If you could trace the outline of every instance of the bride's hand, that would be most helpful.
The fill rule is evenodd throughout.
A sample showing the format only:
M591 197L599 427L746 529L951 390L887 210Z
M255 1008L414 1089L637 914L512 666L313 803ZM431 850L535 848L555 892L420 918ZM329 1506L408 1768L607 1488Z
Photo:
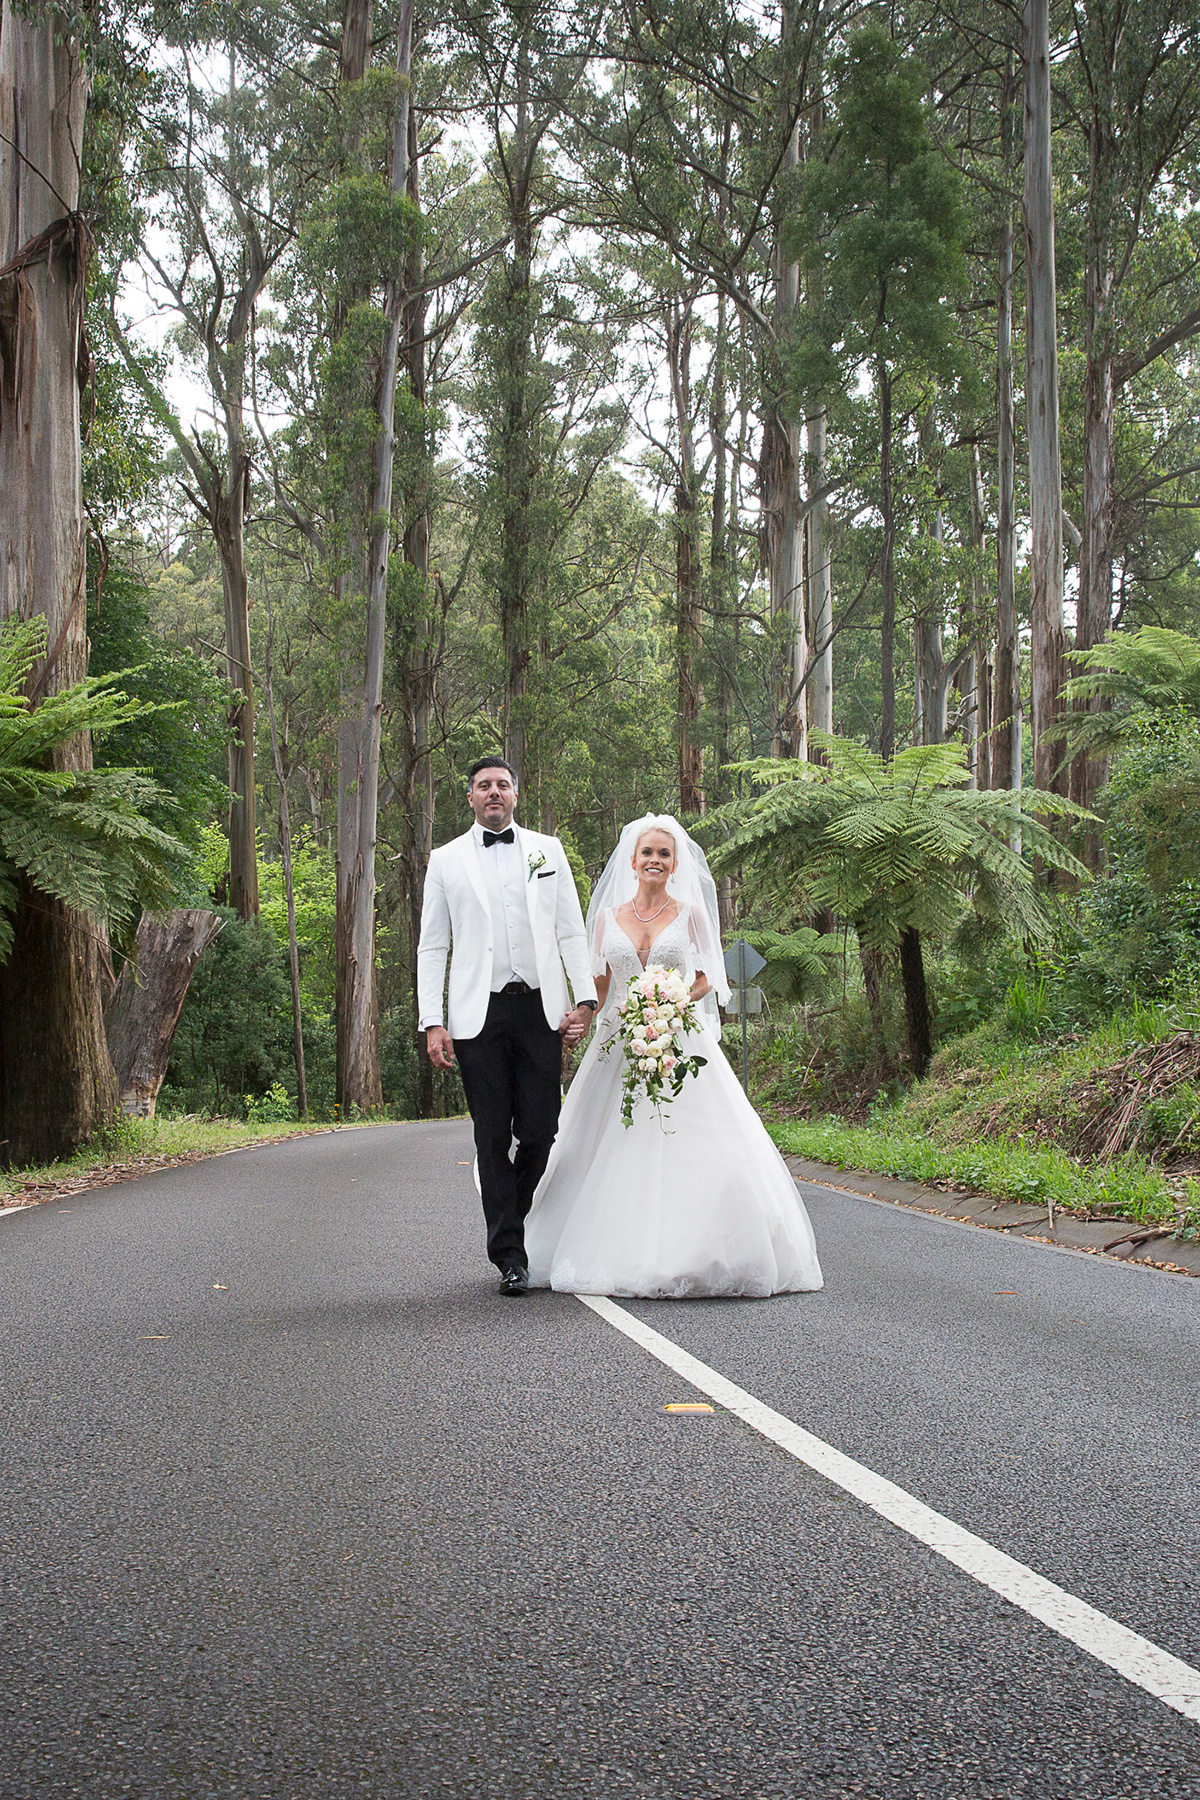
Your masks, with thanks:
M586 1035L591 1026L594 1014L589 1007L579 1006L568 1012L564 1017L558 1029L569 1049L574 1049Z
M690 991L690 997L693 1002L699 1001L710 991L711 985L706 975L702 973L697 976Z

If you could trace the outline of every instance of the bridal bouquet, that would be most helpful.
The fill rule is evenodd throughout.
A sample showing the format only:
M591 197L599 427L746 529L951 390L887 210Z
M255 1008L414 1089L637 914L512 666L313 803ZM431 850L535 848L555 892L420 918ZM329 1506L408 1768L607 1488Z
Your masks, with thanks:
M632 1126L634 1104L643 1093L650 1099L661 1119L665 1090L672 1099L680 1093L687 1075L695 1075L708 1059L684 1053L684 1038L701 1027L684 978L678 972L652 964L629 986L627 997L617 1013L617 1031L604 1048L620 1042L625 1054L621 1112L625 1128Z

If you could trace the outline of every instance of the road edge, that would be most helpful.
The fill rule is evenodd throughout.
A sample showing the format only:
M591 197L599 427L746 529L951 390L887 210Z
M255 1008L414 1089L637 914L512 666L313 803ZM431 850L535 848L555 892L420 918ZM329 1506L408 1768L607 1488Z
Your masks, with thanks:
M840 1168L796 1155L785 1154L784 1159L794 1178L830 1189L1019 1237L1054 1248L1073 1250L1119 1262L1134 1263L1171 1274L1200 1278L1200 1242L1174 1243L1163 1237L1138 1238L1155 1228L1138 1226L1135 1221L1083 1219L1057 1208L1052 1220L1047 1208L1006 1201L966 1190L937 1188L908 1180ZM1162 1251L1170 1244L1171 1260L1163 1259Z

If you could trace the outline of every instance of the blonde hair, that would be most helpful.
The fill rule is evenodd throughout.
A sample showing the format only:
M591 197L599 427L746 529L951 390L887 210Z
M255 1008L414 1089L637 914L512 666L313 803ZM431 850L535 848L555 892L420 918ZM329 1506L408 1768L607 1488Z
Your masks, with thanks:
M673 861L678 863L678 845L673 831L664 826L651 822L638 834L633 847L633 855L635 859L641 843L645 837L655 832L659 832L669 838L672 846Z

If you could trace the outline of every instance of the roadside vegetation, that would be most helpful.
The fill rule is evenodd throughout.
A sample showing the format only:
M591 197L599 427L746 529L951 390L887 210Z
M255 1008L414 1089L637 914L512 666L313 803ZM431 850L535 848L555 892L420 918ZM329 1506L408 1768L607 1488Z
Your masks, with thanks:
M333 1128L329 1122L298 1124L285 1095L273 1107L257 1108L248 1119L190 1116L143 1118L118 1117L70 1158L20 1169L0 1169L0 1206L34 1204L180 1163L199 1161L221 1153ZM346 1126L380 1122L370 1117L340 1122Z
M1159 1223L1177 1221L1181 1235L1195 1236L1200 1217L1200 1032L1178 1027L1174 1014L1139 1009L1119 1015L1076 1042L1026 1043L1009 1036L1002 1017L950 1043L936 1058L927 1079L896 1096L884 1089L859 1120L833 1114L772 1120L772 1132L781 1149L834 1165L978 1191L1003 1199L1078 1213ZM778 1094L787 1082L781 1070L773 1086Z
M902 971L894 944L928 900L928 872L914 857L913 912L905 914L903 884L888 886L893 945L878 926L868 958L852 930L809 939L764 931L755 938L770 960L763 984L771 1013L752 1032L754 1094L782 1149L831 1164L972 1189L1017 1202L1174 1225L1186 1237L1200 1227L1200 867L1195 846L1200 774L1200 694L1196 690L1194 645L1157 631L1092 654L1080 686L1095 689L1098 669L1105 683L1104 746L1112 758L1093 824L1076 824L1076 846L1099 871L1047 892L1037 935L981 916L976 887L965 884L956 920L944 921L927 968L934 1055L920 1080L906 1042ZM779 826L765 838L773 859L760 901L778 917ZM808 882L828 880L806 827ZM936 837L925 818L922 858ZM741 840L753 829L754 811L746 808Z

